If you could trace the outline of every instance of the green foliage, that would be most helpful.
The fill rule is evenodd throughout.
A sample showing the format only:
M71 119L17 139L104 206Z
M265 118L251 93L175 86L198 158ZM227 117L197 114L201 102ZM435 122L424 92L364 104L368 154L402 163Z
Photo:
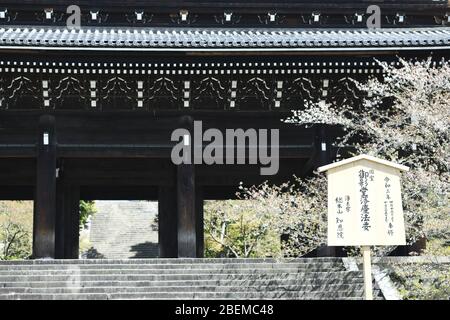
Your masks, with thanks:
M0 201L0 260L25 259L31 256L32 252L33 211L33 201ZM84 229L90 216L92 216L95 212L95 203L92 201L80 201L80 230Z
M398 287L401 294L405 300L450 300L450 266L447 264L440 264L424 263L418 264L412 263L401 267L398 266L394 267L394 272L391 276L397 284Z
M248 188L241 186L237 201L209 201L205 207L205 223L206 253L212 257L222 256L241 257L295 257L303 255L325 243L326 237L326 202L322 201L326 186L325 178L321 176L307 181L294 177L293 181L277 186L270 185L266 183Z
M2 251L0 254L0 259L4 260L25 259L29 257L31 252L31 237L30 232L26 230L24 226L14 222L10 222L2 225L1 240Z
M32 223L33 215L32 202L28 201L2 201L0 204L0 260L25 259L31 255L32 247Z
M270 224L270 215L259 214L251 203L238 200L229 200L227 201L207 201L205 207L205 255L208 257L257 257L272 256L274 252L280 250L280 241L275 232L269 228Z
M80 230L86 228L88 220L96 211L95 206L95 202L93 201L80 201Z
M427 241L427 247L425 251L424 250L424 255L437 256L450 256L450 238L434 238Z

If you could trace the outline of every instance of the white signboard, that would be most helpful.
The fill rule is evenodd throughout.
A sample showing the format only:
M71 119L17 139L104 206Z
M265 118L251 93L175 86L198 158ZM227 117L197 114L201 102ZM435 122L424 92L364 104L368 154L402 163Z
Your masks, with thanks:
M326 171L328 178L328 246L377 246L406 245L404 221L401 197L400 172L409 168L390 162L365 155L361 155L319 168L320 172Z

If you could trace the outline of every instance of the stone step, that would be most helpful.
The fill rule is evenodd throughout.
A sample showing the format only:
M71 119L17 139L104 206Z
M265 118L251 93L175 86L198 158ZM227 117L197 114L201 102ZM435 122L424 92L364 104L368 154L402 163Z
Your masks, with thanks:
M238 286L242 287L254 285L263 286L271 286L308 285L313 286L330 285L358 284L363 283L363 278L359 277L351 279L342 279L335 277L331 277L324 279L313 278L307 279L280 279L276 278L262 279L230 279L218 280L214 279L200 280L183 280L181 284L188 286ZM131 286L138 287L165 286L178 286L181 282L178 280L126 281L118 281L116 280L102 281L93 280L80 282L78 286L89 287L127 287ZM0 283L0 288L24 288L28 287L35 288L45 288L73 286L77 284L70 281L12 281L10 282L4 282Z
M298 263L296 264L309 263L317 264L326 263L333 263L331 262L342 264L342 258L328 257L321 258L302 258L284 259L262 258L191 258L166 258L144 259L61 259L49 259L27 260L20 260L0 261L0 266L7 265L59 265L75 265L98 264L107 265L130 264L203 264L207 263L212 264L230 264L269 263L275 264L278 263Z
M157 203L144 201L96 201L97 213L92 216L91 225L89 232L89 236L90 242L93 248L104 257L109 258L133 258L137 256L145 258L157 257L159 253L158 246L158 226L155 222L158 214L158 208Z
M304 271L319 272L326 272L343 271L346 269L342 266L337 266L305 265L286 264L274 265L269 264L267 265L180 265L129 265L113 266L107 265L103 266L99 265L93 266L66 266L62 267L50 266L28 267L12 267L12 266L0 268L0 275L24 274L29 273L54 273L59 272L70 273L74 272L91 273L95 273L100 271L109 272L118 272L122 273L127 272L178 272L186 270L190 272L214 271L221 272L226 272L235 271L239 272L258 271L271 272L275 271L294 272Z
M172 286L137 286L119 287L115 286L105 287L64 287L42 288L23 287L11 288L0 288L0 294L37 293L42 294L91 293L139 293L162 292L237 292L255 292L278 291L284 291L309 292L313 292L317 291L324 292L331 292L342 291L358 293L363 289L363 283L335 285L319 285L315 286L309 285L284 285L281 289L278 285L267 285L261 286L251 285L243 287L241 286L217 286L213 285L205 286L188 286L180 284Z
M69 277L73 279L77 278L80 281L89 280L93 278L104 280L190 280L205 279L213 277L215 279L226 279L247 277L250 278L265 278L265 279L273 277L282 279L287 278L310 278L325 279L331 277L347 278L349 279L361 276L361 272L357 271L316 272L299 272L291 273L274 271L270 273L248 273L244 274L240 272L223 274L225 273L204 272L191 274L185 273L173 274L175 273L159 274L113 274L109 273L105 274L86 274L74 273L67 275L38 274L28 275L0 275L0 282L15 281L47 281L51 280L56 281L63 281Z
M181 259L157 259L113 260L100 259L92 260L47 260L0 262L0 299L177 299L359 299L363 298L363 276L361 271L346 271L341 258L255 259L203 259L183 258ZM383 298L378 289L373 292L378 300Z
M285 268L273 269L267 268L269 269L141 269L143 270L135 269L120 269L104 270L100 269L88 270L84 269L60 270L37 270L17 271L13 270L9 271L0 271L0 276L49 276L62 275L66 276L79 275L141 275L175 274L173 275L182 274L260 274L271 274L288 273L292 274L309 272L314 273L330 274L331 276L335 271L328 269L313 269L291 268Z
M245 267L247 266L256 267L260 266L265 267L269 266L274 268L278 266L321 266L334 268L335 267L344 265L343 263L338 261L328 262L321 262L319 263L310 261L305 262L287 261L282 260L282 262L256 262L250 261L246 263L236 262L228 262L216 263L212 262L198 263L180 262L175 264L172 260L170 263L135 263L135 260L128 260L130 263L108 263L106 260L103 264L100 259L98 263L84 263L74 264L70 263L64 264L60 263L34 264L2 264L0 261L0 269L5 268L43 268L47 267L52 268L59 268L70 267L74 265L78 267L95 268L105 268L109 267L116 268L124 267L133 268L141 268L145 267L149 268L156 267L160 268L171 267L188 268L186 267L195 266L199 268L220 267ZM63 260L54 260L59 261Z
M272 269L229 269L231 270L223 269L218 270L198 269L200 270L192 269L164 269L154 270L156 269L142 270L135 269L127 270L103 270L99 269L93 270L60 270L18 271L4 271L0 272L0 280L3 276L18 277L41 276L45 277L62 276L102 276L127 275L131 276L140 275L144 276L163 275L207 275L205 274L214 275L218 274L227 275L234 275L238 274L245 275L265 275L294 274L304 274L308 273L319 274L322 279L326 275L332 276L337 271L327 270L311 270L281 268L276 270Z
M354 272L338 271L333 273L327 272L307 272L289 273L277 272L256 274L248 273L250 274L234 273L227 274L219 273L203 273L189 274L185 273L177 274L147 274L141 275L137 274L133 275L127 274L104 274L96 275L74 274L68 276L66 275L24 275L20 276L0 275L0 283L4 282L21 281L64 281L70 278L70 281L78 281L101 280L105 281L110 280L124 281L147 280L190 280L219 279L238 279L245 278L252 279L256 278L265 279L271 278L288 279L310 278L325 279L332 276L337 277L341 276L345 279L351 279L362 276L360 272Z
M0 299L5 300L95 300L122 299L144 300L145 299L168 299L172 300L177 299L200 299L204 300L209 299L216 299L250 300L273 299L310 299L314 300L319 299L351 299L362 300L363 291L361 290L357 292L338 291L332 292L327 291L323 292L304 292L282 291L258 292L203 292L162 292L140 293L123 293L119 292L113 293L98 293L80 294L76 293L66 294L31 294L27 293L17 294L0 294Z

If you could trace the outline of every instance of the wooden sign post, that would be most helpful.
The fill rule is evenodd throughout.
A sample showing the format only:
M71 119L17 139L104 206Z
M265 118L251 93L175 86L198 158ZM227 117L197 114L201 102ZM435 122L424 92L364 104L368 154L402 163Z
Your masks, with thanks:
M370 254L370 246L381 246L402 245L406 244L404 220L402 207L400 175L402 171L409 171L408 167L366 155L354 157L318 168L318 172L327 172L328 182L328 246L361 246L363 256L365 289L365 296L367 300L372 300L372 284Z
M361 251L362 249L363 259L363 265L364 285L365 299L368 300L373 300L373 294L371 270L371 255L370 246L362 246Z

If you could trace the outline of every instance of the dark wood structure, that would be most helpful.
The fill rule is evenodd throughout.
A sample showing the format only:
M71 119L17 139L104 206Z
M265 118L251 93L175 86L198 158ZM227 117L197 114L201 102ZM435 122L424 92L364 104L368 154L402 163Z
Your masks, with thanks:
M361 96L351 79L363 80L382 71L373 58L396 64L399 58L427 58L431 53L436 60L450 55L450 9L447 1L415 0L397 1L393 0L377 1L381 11L381 29L367 29L366 1L247 0L243 1L125 1L79 1L81 28L68 28L66 22L70 15L66 9L73 1L58 0L52 1L25 0L20 2L0 0L0 199L35 199L33 257L78 258L79 199L138 199L159 201L159 240L161 257L197 257L203 254L203 200L232 198L240 181L253 185L268 179L274 183L288 180L292 175L307 176L316 167L333 161L337 154L333 144L336 129L319 126L303 128L280 122L295 109L303 108L305 100L320 99L341 103L349 101L358 104ZM172 165L170 133L187 120L202 120L204 128L280 128L280 171L273 177L260 176L258 165Z

